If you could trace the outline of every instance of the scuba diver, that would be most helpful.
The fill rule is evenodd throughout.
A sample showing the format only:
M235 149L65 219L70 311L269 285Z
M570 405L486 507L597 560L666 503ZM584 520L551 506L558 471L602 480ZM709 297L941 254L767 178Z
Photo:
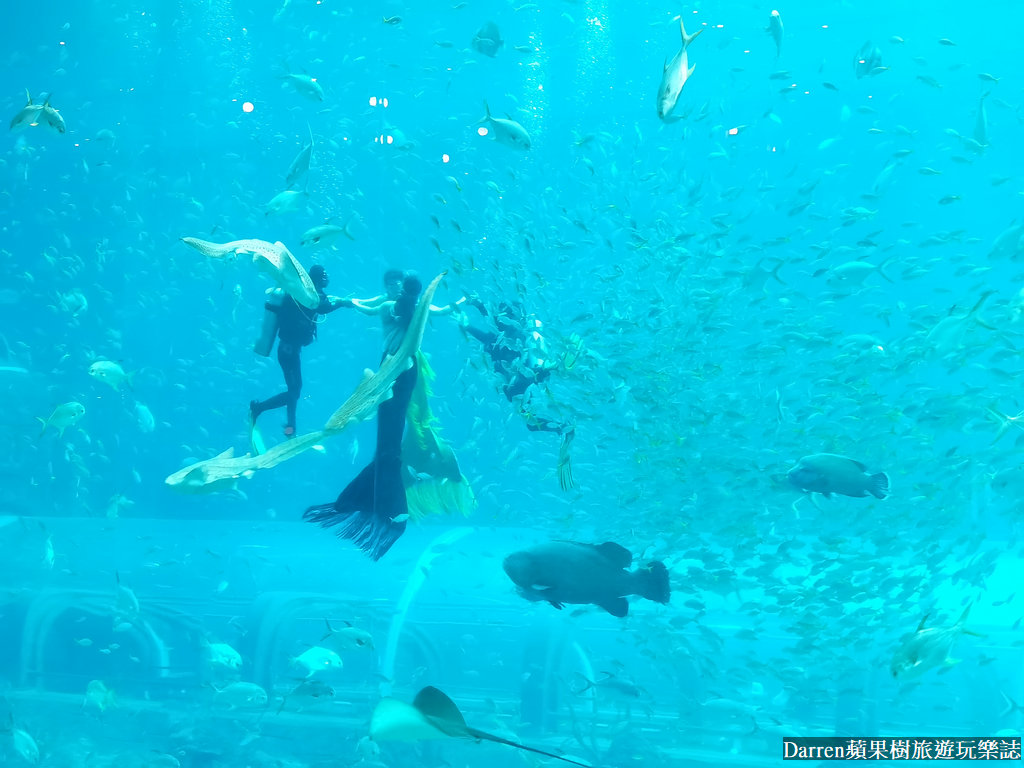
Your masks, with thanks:
M375 561L383 556L404 532L409 515L405 489L403 482L402 443L407 411L417 381L418 363L414 356L410 368L398 376L393 385L391 397L380 404L377 410L377 438L374 458L344 489L335 502L311 507L302 515L305 520L319 523L322 527L341 526L337 532L338 537L350 539ZM382 360L398 352L413 316L423 284L415 273L390 270L385 275L386 294L369 300L351 300L353 306L368 314L381 315L385 339Z
M315 309L308 309L300 305L289 295L282 294L279 302L268 301L265 305L269 322L265 321L264 335L257 344L257 352L267 356L273 343L275 334L279 341L277 356L284 378L287 390L263 401L252 400L249 407L251 428L255 426L258 417L265 411L286 407L287 414L284 435L289 438L294 437L296 428L296 409L302 386L300 353L302 348L313 342L317 336L317 327L320 317L343 307L353 307L353 300L327 296L324 291L329 283L329 277L324 267L318 264L309 269L309 276L321 301Z
M458 321L463 332L481 342L494 370L502 379L502 391L508 401L517 404L529 430L554 432L562 437L558 467L560 485L564 491L575 486L572 476L569 448L575 436L575 427L571 423L538 414L532 403L541 391L540 387L550 376L553 369L561 364L562 360L549 361L540 320L526 314L521 302L502 301L499 305L493 319L496 331L485 330L472 326L464 312L460 314ZM477 308L484 317L490 316L486 307L476 296L465 301Z

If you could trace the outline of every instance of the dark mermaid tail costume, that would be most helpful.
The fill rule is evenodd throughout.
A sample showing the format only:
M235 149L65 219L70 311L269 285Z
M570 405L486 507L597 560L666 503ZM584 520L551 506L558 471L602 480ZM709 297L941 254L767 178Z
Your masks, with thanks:
M407 409L416 384L418 368L414 360L413 366L398 377L393 386L393 396L378 407L377 441L374 459L346 486L335 502L309 508L304 515L305 520L318 523L324 527L339 526L335 534L342 538L351 539L356 546L376 561L383 556L404 532L408 515L408 508L402 474L402 441Z
M395 379L390 398L381 402L377 409L377 440L374 458L344 489L335 502L308 508L303 517L324 527L339 526L336 533L339 537L349 539L374 560L379 560L403 534L409 514L403 479L402 442L407 410L416 384L418 369L416 355L432 293L439 279L432 282L420 313L420 321L417 330L413 316L417 306L416 301L422 287L418 278L406 272L401 294L382 316L385 334L383 364L389 357L402 356L412 364ZM404 341L411 325L417 338L411 349Z

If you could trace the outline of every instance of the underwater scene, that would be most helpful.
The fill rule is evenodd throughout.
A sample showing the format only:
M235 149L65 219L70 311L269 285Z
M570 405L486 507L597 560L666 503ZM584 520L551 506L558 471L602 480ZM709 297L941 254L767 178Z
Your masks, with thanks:
M694 2L679 6L648 0L113 0L106 2L8 2L0 35L0 105L7 121L0 161L0 763L58 768L324 768L781 765L785 738L986 737L1010 744L1024 730L1024 390L1024 77L1018 53L1024 6L1018 2Z

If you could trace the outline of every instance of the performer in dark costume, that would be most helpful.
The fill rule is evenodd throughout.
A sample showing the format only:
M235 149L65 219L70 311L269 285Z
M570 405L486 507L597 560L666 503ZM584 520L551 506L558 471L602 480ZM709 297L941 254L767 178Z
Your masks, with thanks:
M405 531L408 509L402 474L402 441L407 409L416 383L418 370L414 357L410 368L397 377L393 386L393 396L378 406L377 438L374 458L341 493L335 502L311 507L304 514L304 520L319 523L322 527L340 526L336 532L339 537L349 539L374 560L379 560ZM414 273L405 273L401 278L388 281L388 299L375 306L375 314L381 314L385 335L383 359L398 352L413 315L422 286L420 279Z
M343 307L353 307L352 300L326 296L325 290L329 283L329 276L322 265L315 265L308 271L320 301L316 309L307 309L299 304L290 296L285 296L280 304L265 304L266 310L277 314L278 359L285 381L286 391L262 401L254 400L250 401L250 425L254 427L259 416L266 411L286 407L285 437L295 437L296 427L296 410L302 387L301 360L301 349L314 341L317 336L317 325L320 317Z

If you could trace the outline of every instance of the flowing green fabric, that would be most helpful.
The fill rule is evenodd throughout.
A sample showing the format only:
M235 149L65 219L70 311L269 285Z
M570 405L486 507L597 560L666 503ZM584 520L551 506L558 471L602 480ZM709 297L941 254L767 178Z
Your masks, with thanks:
M430 410L431 384L435 377L426 355L421 350L417 353L418 377L407 412L407 428L402 447L403 462L409 470L403 474L410 517L415 521L428 515L442 513L468 515L476 505L476 500L468 481L462 474L456 457L450 445L439 436L439 423Z

